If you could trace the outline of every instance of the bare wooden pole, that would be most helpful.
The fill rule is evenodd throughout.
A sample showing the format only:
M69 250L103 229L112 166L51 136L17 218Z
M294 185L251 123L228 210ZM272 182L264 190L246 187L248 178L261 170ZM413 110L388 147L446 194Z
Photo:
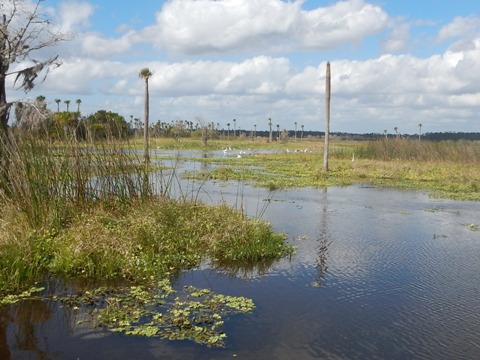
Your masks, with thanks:
M145 91L144 100L144 161L147 165L149 162L149 141L148 137L149 127L149 90L148 77L145 77L145 86L144 93Z
M329 145L329 138L330 116L330 109L331 87L331 81L330 62L327 62L326 69L326 76L325 105L326 109L325 128L325 133L324 156L324 170L328 172L328 167Z

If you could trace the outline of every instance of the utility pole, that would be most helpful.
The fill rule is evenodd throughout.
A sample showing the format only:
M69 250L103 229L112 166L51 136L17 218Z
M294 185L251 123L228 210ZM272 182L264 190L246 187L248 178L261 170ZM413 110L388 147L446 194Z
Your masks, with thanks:
M330 109L331 87L331 81L330 62L327 62L326 69L326 76L325 99L326 112L325 125L325 133L324 156L324 170L328 172L328 166L329 138L330 116Z

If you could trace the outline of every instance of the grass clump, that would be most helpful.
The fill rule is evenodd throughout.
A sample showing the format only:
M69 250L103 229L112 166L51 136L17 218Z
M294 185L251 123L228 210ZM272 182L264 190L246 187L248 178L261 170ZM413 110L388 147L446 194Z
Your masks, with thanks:
M280 257L291 252L283 235L274 233L269 224L248 218L227 206L206 206L199 203L168 199L167 193L154 188L153 184L163 184L162 179L149 180L151 165L146 165L126 148L118 148L118 144L80 144L73 140L56 145L34 138L12 138L0 144L0 152L6 165L2 170L0 181L0 204L2 208L0 215L0 292L23 287L48 275L59 275L73 278L126 279L137 281L166 275L179 270L194 267L203 259L211 259L218 265L243 262L248 263Z
M261 260L281 257L293 251L284 242L284 235L274 233L268 223L249 219L240 213L224 205L210 206L188 202L180 202L166 199L155 202L140 203L120 211L102 208L80 216L68 227L55 237L54 252L48 266L49 271L72 276L111 278L116 277L138 280L167 275L178 270L191 268L199 264L202 259L210 259L220 266L231 262L242 263L253 263Z
M17 217L15 223L5 224L0 234L0 290L22 287L26 283L41 279L45 275L73 278L122 279L138 282L170 275L181 270L196 267L203 259L209 259L219 266L249 264L278 258L292 253L292 247L286 244L284 235L275 233L267 222L249 219L239 212L225 205L211 206L188 202L180 202L168 199L161 199L157 201L135 203L121 208L99 206L72 218L66 227L55 229L31 229Z

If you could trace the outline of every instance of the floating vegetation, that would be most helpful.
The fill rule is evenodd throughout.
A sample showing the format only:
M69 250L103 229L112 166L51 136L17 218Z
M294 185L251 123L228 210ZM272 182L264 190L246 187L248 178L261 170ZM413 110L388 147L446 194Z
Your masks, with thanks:
M191 340L210 347L224 347L227 335L222 329L226 315L242 313L251 313L256 307L251 299L217 294L207 289L200 289L190 286L184 286L184 291L178 292L173 289L168 280L161 280L153 290L144 286L133 286L125 288L98 288L92 291L86 291L79 295L68 295L58 296L53 299L78 310L84 310L84 318L79 323L89 323L94 327L101 327L114 332L135 336L156 337L172 340Z
M467 227L472 231L478 231L478 225L473 223L469 224L462 224Z
M7 305L14 304L26 299L31 299L34 293L39 293L43 291L44 291L44 287L32 287L28 289L19 294L11 294L7 295L0 299L0 305Z

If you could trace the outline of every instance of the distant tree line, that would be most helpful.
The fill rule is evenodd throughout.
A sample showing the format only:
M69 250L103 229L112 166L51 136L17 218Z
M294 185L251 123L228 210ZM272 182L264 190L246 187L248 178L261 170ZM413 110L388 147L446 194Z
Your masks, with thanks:
M141 137L144 133L144 122L131 115L129 121L117 113L106 110L100 110L87 116L82 116L80 109L81 99L76 100L76 111L70 111L68 106L71 101L65 100L64 102L67 106L67 111L60 111L60 99L55 99L56 107L55 112L47 108L45 96L38 96L34 102L19 102L15 104L15 114L17 121L12 127L14 131L23 132L45 136L53 140L59 140L68 137L78 140L100 140L109 138L124 139L131 137ZM275 129L257 130L256 124L251 131L238 128L235 120L233 130L228 123L226 128L217 123L204 121L200 116L193 121L185 120L157 121L149 124L149 131L152 137L175 138L178 142L183 138L199 138L205 143L210 139L216 139L255 138L260 137L283 142L311 138L322 138L326 135L324 131L305 131L302 124L301 129L290 130L284 129L280 131L280 126L276 125ZM332 139L353 141L372 140L384 138L391 139L405 138L418 139L419 135L376 133L364 133L330 132ZM421 135L421 139L434 141L447 140L480 140L480 132L428 132Z

